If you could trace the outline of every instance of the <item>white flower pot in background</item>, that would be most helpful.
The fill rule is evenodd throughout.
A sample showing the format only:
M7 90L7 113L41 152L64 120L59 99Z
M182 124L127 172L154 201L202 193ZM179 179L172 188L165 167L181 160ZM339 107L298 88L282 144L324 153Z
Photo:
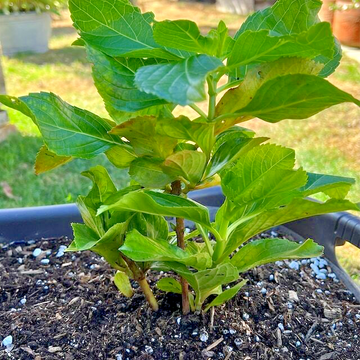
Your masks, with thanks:
M51 17L49 13L40 13L33 12L29 13L22 13L6 15L0 15L0 41L2 48L3 55L10 56L22 52L26 52L43 53L48 51L48 45L51 34Z

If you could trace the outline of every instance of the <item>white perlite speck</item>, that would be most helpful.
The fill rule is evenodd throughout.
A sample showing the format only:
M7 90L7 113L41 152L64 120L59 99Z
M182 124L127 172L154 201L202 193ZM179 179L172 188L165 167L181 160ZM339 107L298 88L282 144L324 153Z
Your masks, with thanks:
M13 343L13 339L12 335L10 335L6 337L2 340L2 345L5 347L10 347Z
M207 332L203 330L200 335L200 339L202 342L206 342L208 340L208 336L209 337Z
M61 245L58 250L58 251L56 255L56 257L62 257L64 255L64 251L68 248L64 245Z
M37 257L42 253L42 250L39 248L35 248L33 251L32 255L36 258Z

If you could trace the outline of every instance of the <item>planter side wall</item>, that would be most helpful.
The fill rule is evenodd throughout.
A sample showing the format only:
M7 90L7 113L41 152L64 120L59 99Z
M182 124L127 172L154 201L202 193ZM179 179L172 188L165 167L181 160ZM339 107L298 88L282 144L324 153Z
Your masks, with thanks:
M28 13L24 14L0 15L0 38L3 54L7 56L11 56L21 52L26 52L43 53L48 51L48 44L51 34L51 15L47 13L36 14L38 13Z

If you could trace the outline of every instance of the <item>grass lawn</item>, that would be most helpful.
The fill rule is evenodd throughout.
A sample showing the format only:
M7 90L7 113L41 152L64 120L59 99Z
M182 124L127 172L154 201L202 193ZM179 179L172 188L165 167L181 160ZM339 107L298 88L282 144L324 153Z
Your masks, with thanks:
M360 202L360 110L353 105L343 104L327 110L307 120L296 121L289 120L274 124L269 124L259 120L252 120L247 124L259 134L269 136L273 142L295 148L297 152L298 164L310 171L353 177L358 181L349 194L350 199ZM39 91L52 91L70 103L94 112L101 116L107 116L101 99L96 91L91 78L91 67L87 62L83 49L69 46L77 37L67 13L62 18L55 21L49 52L45 54L25 54L12 58L3 58L3 64L6 78L8 94L17 96ZM0 143L0 184L8 184L12 190L12 198L3 194L0 186L0 208L54 204L74 201L79 193L86 193L90 186L89 180L80 176L79 172L99 162L105 166L110 163L103 157L90 161L76 160L47 174L35 176L33 172L33 165L36 154L42 143L36 127L23 115L10 110L10 121L18 127L19 133L11 135L6 142ZM143 0L140 4L142 10L155 12L157 19L186 17L198 22L204 32L216 25L221 17L228 23L232 35L238 29L244 18L234 15L224 15L216 11L214 6L198 3L176 2L161 0L147 2ZM345 57L336 74L330 77L331 81L360 99L360 75L359 64ZM346 245L338 250L344 263L355 277L360 275L360 263L356 258L360 254ZM107 166L118 186L126 184L128 180L126 172ZM192 116L192 109L180 108L176 112Z

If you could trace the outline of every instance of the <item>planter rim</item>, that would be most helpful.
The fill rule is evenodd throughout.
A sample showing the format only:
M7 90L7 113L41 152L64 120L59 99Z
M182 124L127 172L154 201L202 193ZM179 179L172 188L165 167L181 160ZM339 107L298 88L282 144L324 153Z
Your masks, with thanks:
M298 241L311 238L324 247L325 257L331 262L331 266L339 279L340 278L360 303L360 288L340 266L337 259L335 250L336 246L342 245L347 241L360 248L360 218L346 212L330 213L299 220L276 227L273 229L285 235L289 235ZM42 238L55 238L65 236L72 238L71 222L83 222L76 204L55 205L20 208L0 209L0 243L10 243L23 242L27 240L38 240ZM190 192L188 197L208 207L212 218L217 209L225 201L220 186Z

